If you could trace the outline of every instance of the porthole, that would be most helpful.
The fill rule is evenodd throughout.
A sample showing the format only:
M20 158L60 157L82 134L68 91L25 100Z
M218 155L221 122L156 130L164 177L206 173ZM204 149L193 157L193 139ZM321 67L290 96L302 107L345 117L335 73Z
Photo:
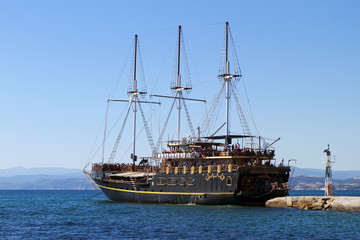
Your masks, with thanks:
M226 181L226 185L228 186L232 186L232 177L231 176L227 176Z

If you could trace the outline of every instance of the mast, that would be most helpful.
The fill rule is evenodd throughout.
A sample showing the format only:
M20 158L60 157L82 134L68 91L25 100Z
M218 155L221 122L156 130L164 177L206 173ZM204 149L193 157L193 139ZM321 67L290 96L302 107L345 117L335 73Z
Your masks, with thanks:
M146 131L150 146L154 155L156 151L153 141L147 122L144 116L143 111L141 107L141 103L160 104L160 102L144 101L138 99L140 95L147 95L145 83L141 84L143 89L138 89L137 82L137 62L139 57L141 63L141 55L139 46L138 41L138 35L135 35L134 54L133 77L130 74L129 83L129 87L127 92L130 97L126 100L116 99L108 99L108 106L110 102L126 102L130 103L127 114L126 114L124 122L117 139L113 148L113 150L110 156L109 161L114 159L119 145L120 139L122 135L126 120L132 107L133 113L133 134L131 159L133 160L133 172L135 169L135 162L137 161L136 150L136 132L137 118L136 114L139 107L144 122L144 126ZM144 81L143 74L142 63L140 65L140 79ZM106 135L106 122L105 127L104 140ZM107 112L108 114L108 107ZM107 116L106 121L107 123Z
M232 90L233 92L234 97L237 104L238 111L242 112L242 111L238 103L238 101L233 89L230 88L234 77L234 82L238 79L240 79L242 75L241 76L240 68L235 66L235 74L231 74L230 72L229 51L229 36L231 40L232 39L229 27L229 22L226 22L225 43L225 58L224 69L225 71L221 70L222 74L221 74L217 76L221 78L225 81L225 90L226 106L225 137L225 145L227 145L231 144L230 129L229 131L230 125L230 91ZM245 119L241 120L241 116L240 119L245 125L246 123L246 130L248 130L243 133L248 132L246 135L250 136L249 131ZM235 58L234 62L234 64L238 64L237 60Z
M181 85L180 66L180 62L181 44L181 25L179 25L178 40L178 55L177 74L177 93L178 97L177 116L177 137L179 144L180 142L180 125L181 101L181 96L182 92Z
M229 90L229 85L231 78L229 75L229 71L228 52L228 30L229 24L230 23L226 22L226 42L225 69L225 74L224 78L226 85L226 123L225 136L226 134L225 143L227 145L232 143L230 142L229 141L229 105L230 101Z
M183 103L190 129L192 129L192 125L185 103L185 100L198 101L206 102L207 101L196 99L184 98L182 92L183 90L188 91L192 90L188 65L187 64L186 52L185 48L181 44L182 40L184 43L181 31L182 33L182 28L180 24L178 27L178 36L177 55L175 59L176 63L178 63L175 65L177 71L173 71L174 75L172 77L171 85L171 89L176 92L175 96L149 95L152 96L168 98L174 98L173 107L177 100L177 142L180 143L180 131L181 125L180 121L181 111L181 100ZM187 80L186 86L182 86L181 77L181 57L183 58L183 65L185 72L185 77ZM167 119L163 129L167 125ZM184 53L181 55L181 49ZM169 114L170 117L171 110ZM159 140L163 137L161 136ZM194 131L192 130L192 134Z
M136 35L135 34L135 39L134 58L134 72L133 87L132 96L131 96L133 104L133 150L131 156L131 157L133 161L133 171L134 169L136 158L136 153L135 155L136 145L136 114L137 108L136 110L137 105L136 104L138 91L137 93L136 71L137 57L137 40L138 36Z

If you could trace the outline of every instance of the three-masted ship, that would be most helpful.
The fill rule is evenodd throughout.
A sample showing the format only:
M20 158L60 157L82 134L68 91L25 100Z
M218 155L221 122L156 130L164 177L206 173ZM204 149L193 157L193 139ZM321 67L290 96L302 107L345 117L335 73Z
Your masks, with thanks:
M140 100L139 96L147 93L138 89L136 73L137 43L137 34L135 40L133 82L128 92L131 100L117 100L111 99L107 101L123 101L130 102L128 113L133 109L132 164L116 163L105 163L103 158L101 163L94 163L90 173L84 169L84 173L101 189L111 201L121 202L163 203L186 204L238 204L263 205L268 199L288 195L289 166L284 166L284 162L276 164L273 143L261 146L262 138L251 134L241 109L237 103L237 109L241 122L236 126L242 126L243 134L230 134L230 98L233 97L238 102L237 95L233 85L242 77L240 67L232 74L229 68L229 39L229 24L226 22L225 37L225 53L223 67L218 76L222 83L221 89L217 97L221 96L221 92L225 93L226 104L225 123L212 134L198 128L197 137L181 138L180 133L180 110L183 105L188 118L190 118L185 102L189 100L196 101L203 101L198 99L184 98L183 91L191 90L190 84L182 85L180 73L180 64L181 26L179 26L177 70L177 76L171 88L175 92L174 96L152 96L171 98L177 103L177 139L167 142L167 149L159 152L159 144L155 145L150 137L149 141L152 148L152 157L138 159L136 153L136 115L138 109L144 115L141 104L158 104L158 102ZM212 106L204 122L204 126L209 125L214 115L211 111L217 108ZM217 134L221 129L226 131L221 135ZM147 134L149 130L145 120L144 121ZM115 146L120 144L118 139ZM162 140L160 136L158 143Z

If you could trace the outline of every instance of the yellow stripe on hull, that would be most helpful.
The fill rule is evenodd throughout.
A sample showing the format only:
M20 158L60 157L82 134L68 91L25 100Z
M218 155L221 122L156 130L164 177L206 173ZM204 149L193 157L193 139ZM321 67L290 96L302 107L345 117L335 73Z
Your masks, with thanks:
M155 192L141 191L129 190L113 188L108 187L97 184L100 188L101 188L118 191L125 192L135 193L150 194L155 194L172 195L197 195L202 196L206 194L209 195L232 195L235 193L231 192L227 192L209 193L190 193L172 192Z

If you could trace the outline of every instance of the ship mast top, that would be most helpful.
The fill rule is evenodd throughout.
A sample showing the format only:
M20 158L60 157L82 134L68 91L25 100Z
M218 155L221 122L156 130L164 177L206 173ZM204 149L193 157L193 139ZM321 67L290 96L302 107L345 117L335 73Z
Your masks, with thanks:
M225 46L225 73L219 75L218 77L220 77L225 81L226 91L226 95L225 93L226 99L226 118L225 139L225 144L227 145L231 144L231 138L229 137L230 133L229 127L230 123L230 116L229 118L230 110L230 85L233 78L239 78L243 75L239 74L238 75L232 74L230 74L230 63L228 58L229 54L229 22L226 22Z
M147 95L145 81L141 57L141 54L139 50L138 35L135 35L135 40L134 51L132 72L130 74L129 84L127 93L131 96L127 100L115 99L108 99L107 104L106 117L105 121L104 136L103 145L102 160L102 164L104 161L105 141L107 134L107 119L109 106L109 102L129 102L130 104L122 126L121 130L115 143L113 149L109 158L109 162L113 161L115 157L123 131L128 115L132 107L133 113L133 134L132 149L131 158L134 166L137 159L136 152L136 119L137 107L139 107L144 123L144 125L150 145L154 155L156 151L155 147L147 122L144 116L142 108L140 103L161 104L158 102L154 102L143 100L139 100L139 95ZM138 58L140 61L140 72L139 70L141 81L141 90L138 89L138 80L137 71Z
M176 90L177 106L177 140L180 144L180 124L181 104L181 100L183 97L182 91L185 90L191 90L191 86L182 86L181 83L181 73L180 75L181 67L181 48L182 32L182 28L180 24L178 27L178 39L177 58L177 67L176 86L171 87L171 89Z
M137 65L137 55L138 39L138 35L135 35L135 39L134 56L134 61L133 72L134 70L133 77L133 86L132 91L128 91L128 94L131 94L130 98L130 102L134 103L133 104L133 138L132 149L131 158L133 162L133 167L134 169L135 162L137 159L135 149L136 151L136 119L137 105L136 103L137 99L137 95L141 92L138 92L137 85L136 71ZM146 94L144 91L142 94Z
M150 97L154 97L167 98L174 99L173 106L177 102L177 137L176 142L177 145L181 144L180 131L180 127L181 125L180 120L181 108L184 108L187 120L191 133L191 135L195 137L195 132L191 121L190 114L188 110L186 105L186 101L193 101L206 102L206 100L190 98L185 98L183 92L183 91L188 92L192 91L191 83L190 72L188 64L185 45L181 26L178 26L178 33L176 51L176 55L174 67L176 68L176 72L174 68L170 89L175 92L175 96L154 95L153 93ZM170 115L172 111L172 106L169 112L169 114L164 124L161 132L156 146L158 147L160 143L168 123ZM185 77L185 84L182 80L181 72L183 72Z

